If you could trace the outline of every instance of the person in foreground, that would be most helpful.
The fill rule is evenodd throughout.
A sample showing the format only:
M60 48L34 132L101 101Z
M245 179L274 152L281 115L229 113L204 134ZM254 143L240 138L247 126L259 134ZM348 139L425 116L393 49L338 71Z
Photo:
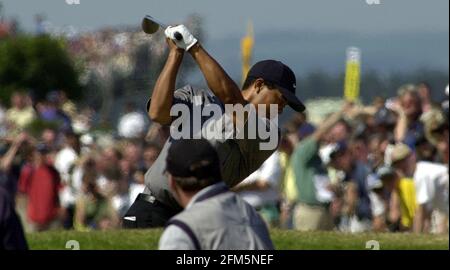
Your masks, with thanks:
M168 174L169 186L175 199L185 210L170 219L159 241L159 250L273 250L274 247L265 223L255 209L234 193L229 190L222 179L218 154L210 143L206 139L194 140L185 140L181 139L173 142L168 151L166 162L166 173Z
M12 199L9 195L6 190L0 187L0 250L28 250L28 246L22 226L19 217L15 211L14 206Z

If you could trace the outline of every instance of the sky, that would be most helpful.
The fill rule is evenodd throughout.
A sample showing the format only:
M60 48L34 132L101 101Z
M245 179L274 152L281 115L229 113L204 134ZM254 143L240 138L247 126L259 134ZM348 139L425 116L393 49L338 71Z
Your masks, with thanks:
M143 0L0 0L8 17L17 17L22 27L29 31L33 31L33 15L39 13L46 14L47 18L53 25L60 26L70 25L80 29L93 29L104 26L127 25L138 25L145 14L151 15L165 22L172 23L182 22L189 14L196 13L202 16L205 20L205 26L209 39L214 40L221 39L236 35L243 35L248 19L253 21L256 33L294 29L312 31L342 31L366 34L377 34L389 32L418 32L429 31L436 32L449 31L449 0L443 0L293 0ZM79 4L67 4L73 1L79 1ZM367 3L379 1L379 5Z

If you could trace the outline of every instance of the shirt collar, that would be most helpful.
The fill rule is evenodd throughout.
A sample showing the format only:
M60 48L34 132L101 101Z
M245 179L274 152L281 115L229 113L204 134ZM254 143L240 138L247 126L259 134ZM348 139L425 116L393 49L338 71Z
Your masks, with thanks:
M192 197L190 201L185 208L186 209L190 208L191 206L197 202L201 201L206 198L213 197L221 193L228 191L228 189L224 182L221 182L205 187Z

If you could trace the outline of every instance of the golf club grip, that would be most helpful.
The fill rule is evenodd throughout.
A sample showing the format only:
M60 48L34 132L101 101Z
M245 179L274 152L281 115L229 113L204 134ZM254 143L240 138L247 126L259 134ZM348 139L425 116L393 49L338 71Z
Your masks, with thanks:
M183 38L183 36L178 32L176 32L175 31L174 36L177 41L181 41Z

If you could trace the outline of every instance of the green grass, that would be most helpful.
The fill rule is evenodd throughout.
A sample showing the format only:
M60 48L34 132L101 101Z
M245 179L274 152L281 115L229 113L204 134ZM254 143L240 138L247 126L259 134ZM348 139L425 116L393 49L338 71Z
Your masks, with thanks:
M375 240L379 242L381 250L449 250L449 239L448 235L426 235L404 234L348 234L332 232L301 232L282 230L272 230L271 234L274 244L278 250L364 250L368 240ZM27 238L31 249L36 250L64 250L68 240L75 240L79 242L81 250L152 250L157 249L158 241L162 230L157 229L155 230L128 230L83 232L67 231L57 231L27 234Z

